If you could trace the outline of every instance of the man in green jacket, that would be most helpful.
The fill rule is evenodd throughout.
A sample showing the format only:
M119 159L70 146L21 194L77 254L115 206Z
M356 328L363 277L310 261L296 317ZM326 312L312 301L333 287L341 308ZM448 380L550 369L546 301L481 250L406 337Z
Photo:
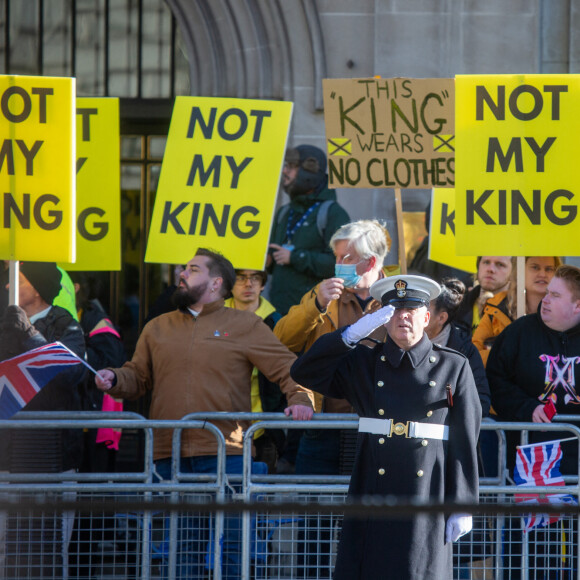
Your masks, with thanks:
M272 276L271 287L269 295L271 302L281 315L285 315L291 306L298 303L303 295L322 280L333 276L335 259L329 245L330 238L338 228L350 221L348 214L336 201L335 191L328 188L328 177L326 173L326 158L324 152L317 147L309 145L301 145L287 151L282 177L282 187L290 197L290 203L282 206L275 215L268 259L268 269Z

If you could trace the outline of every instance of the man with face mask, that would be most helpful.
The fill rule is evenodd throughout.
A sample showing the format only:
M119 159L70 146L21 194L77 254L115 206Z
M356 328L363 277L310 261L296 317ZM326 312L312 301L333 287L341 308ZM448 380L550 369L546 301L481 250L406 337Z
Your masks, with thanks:
M481 418L481 408L471 369L466 358L452 349L431 343L424 331L430 321L429 302L438 296L441 287L433 280L418 276L400 275L377 281L370 289L371 295L384 306L362 317L353 324L323 336L292 366L291 375L299 383L328 397L347 398L360 416L355 464L349 490L350 498L370 495L398 497L402 502L475 503L478 498L478 480L476 446ZM466 514L421 513L412 517L384 518L378 516L361 519L344 517L333 580L365 580L371 578L387 578L413 580L438 580L452 577L452 542L471 530L471 517ZM378 329L386 329L386 341L369 348L361 342Z
M394 267L383 267L390 241L388 232L377 220L361 220L341 226L334 234L329 244L335 256L334 276L324 280L305 294L299 303L291 308L288 314L281 319L273 330L276 335L292 352L299 353L307 351L320 336L357 321L366 313L378 310L382 305L371 297L370 288L373 283L385 276L385 272ZM296 474L334 475L339 473L340 449L340 432L333 430L307 430L301 439L296 460ZM353 413L351 403L343 399L326 398L315 394L316 412L337 413ZM372 334L372 338L384 341L387 333L382 327Z
M317 147L309 145L302 145L287 151L282 176L282 187L290 198L290 203L282 206L277 212L274 220L267 266L271 276L270 300L280 314L285 315L291 306L298 303L303 294L309 290L322 279L331 277L334 270L334 259L329 247L330 238L339 227L349 221L349 217L345 210L337 203L335 191L328 188L328 177L326 173L326 158L324 152Z

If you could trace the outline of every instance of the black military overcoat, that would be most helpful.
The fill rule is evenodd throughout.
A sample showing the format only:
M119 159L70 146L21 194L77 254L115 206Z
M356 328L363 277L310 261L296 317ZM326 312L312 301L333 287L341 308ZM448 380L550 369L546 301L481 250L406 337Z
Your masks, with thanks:
M326 396L348 399L360 417L443 424L449 427L449 440L420 439L359 433L355 463L348 496L375 495L396 495L404 501L417 498L434 502L476 502L478 498L478 479L476 447L481 417L481 409L473 377L467 359L456 351L432 344L426 336L409 351L401 350L389 337L386 343L370 348L361 344L352 349L343 344L340 330L321 337L293 366L291 373L296 382ZM452 578L452 545L445 542L445 515L425 515L409 519L344 519L334 576L335 580L368 580L374 578L398 580L444 580ZM453 407L448 406L447 385L451 387Z

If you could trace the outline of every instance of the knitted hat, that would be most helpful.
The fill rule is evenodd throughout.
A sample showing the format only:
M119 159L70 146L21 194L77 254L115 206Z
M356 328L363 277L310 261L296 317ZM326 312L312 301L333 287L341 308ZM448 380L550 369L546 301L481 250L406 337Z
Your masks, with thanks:
M326 179L326 157L324 153L320 148L310 145L301 145L293 149L289 149L286 154L285 161L290 164L297 165L299 169L296 178L285 189L289 195L301 195L310 192Z
M47 304L52 305L54 300L61 290L61 273L54 262L20 262L20 271L27 279Z

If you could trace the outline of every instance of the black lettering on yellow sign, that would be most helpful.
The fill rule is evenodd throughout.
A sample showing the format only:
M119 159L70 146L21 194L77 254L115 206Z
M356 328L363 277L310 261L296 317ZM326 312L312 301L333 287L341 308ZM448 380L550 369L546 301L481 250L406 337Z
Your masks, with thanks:
M106 213L103 209L96 207L88 207L80 212L77 221L77 228L80 235L88 241L98 241L103 239L107 234L109 230L109 223L104 221L94 221L90 222L90 226L97 231L90 232L88 228L89 218L95 215L102 218Z
M449 205L446 203L442 203L441 215L440 230L440 235L446 235L448 226L454 236L455 234L454 220L455 214L455 210L449 212Z
M440 187L454 185L454 159L446 156L429 160L399 158L394 160L386 158L374 158L366 162L362 162L356 158L328 158L329 176L329 183L333 186L347 185L356 186L360 182L363 170L368 182L375 187L406 187L410 185L414 187Z
M538 189L532 190L532 200L531 205L527 202L520 190L490 189L477 194L474 189L467 189L466 194L466 225L474 225L476 216L486 225L519 225L524 215L531 225L542 225L543 218L555 225L562 226L568 225L576 219L578 212L578 205L566 204L562 203L562 199L570 201L575 197L573 193L565 189L557 189L547 195L542 208L542 192ZM496 209L497 221L492 218L489 212Z
M0 110L5 118L10 122L17 123L26 121L31 115L33 108L33 99L24 87L15 86L11 86L5 89L0 99ZM44 87L33 87L30 94L38 96L38 122L44 124L47 122L47 96L54 94L53 88Z
M196 176L199 171L199 180L201 187L205 186L213 174L212 188L220 187L220 180L222 161L222 155L215 155L206 170L204 163L204 157L197 153L194 157L187 183L188 186L194 186ZM232 189L237 189L240 175L245 168L249 165L253 158L249 157L244 158L239 165L232 156L225 156L232 174L231 181L229 187Z
M521 121L529 121L538 117L544 109L544 99L540 90L532 85L523 84L516 87L512 90L507 101L508 107L512 116ZM476 120L484 121L484 106L485 104L496 120L506 120L506 85L498 85L495 100L485 86L476 86ZM565 85L543 85L543 92L550 94L551 108L550 114L552 120L560 120L560 99L561 93L566 93L569 88ZM525 103L533 102L530 110L522 110L520 96L527 95Z
M86 162L88 158L84 157L80 157L82 158L78 158L76 164L76 173L78 174Z
M187 235L197 235L204 236L208 234L210 222L216 234L220 237L226 237L229 223L232 234L241 239L247 239L256 235L261 225L259 221L247 219L247 215L257 216L260 211L254 206L243 206L237 209L230 218L231 205L224 205L220 217L212 204L204 204L203 206L199 203L182 202L172 210L172 201L165 201L160 229L160 233L166 234L170 226L176 234L186 235L186 231L179 219L181 213L190 208L189 224Z
M220 113L217 123L217 129L219 137L227 141L234 141L243 137L250 126L250 120L246 112L241 109L232 107ZM217 107L212 107L207 120L199 107L193 106L191 112L190 120L187 133L187 138L194 138L196 127L199 127L205 139L212 139L217 116ZM272 111L268 110L251 110L249 116L254 120L253 124L252 141L259 142L264 120L272 115Z
M22 197L22 207L19 207L11 193L4 193L3 202L3 227L7 229L11 228L13 222L11 216L14 215L15 221L24 229L30 229L31 225L31 217L37 226L44 230L50 231L56 229L61 225L63 218L63 211L54 209L46 209L51 207L56 206L60 203L60 199L56 196L52 194L41 194L35 201L33 207L31 203L31 194L25 192Z
M26 175L31 176L34 174L34 169L33 165L34 159L44 141L35 141L30 149L23 140L18 139L14 140L10 139L5 139L0 149L0 173L4 167L4 163L6 163L7 173L9 175L15 175L14 156L14 141L24 158L26 163Z
M98 108L76 108L76 114L81 116L81 140L86 142L91 140L90 134L91 115L98 115Z
M495 162L496 156L502 172L505 172L509 170L512 158L514 158L515 172L524 172L522 146L522 142L521 138L517 137L512 138L505 154L497 137L490 137L488 144L488 154L487 159L486 172L495 172ZM555 141L557 137L548 137L541 146L536 141L534 137L525 137L524 139L536 157L536 172L545 172L545 157L548 151Z

